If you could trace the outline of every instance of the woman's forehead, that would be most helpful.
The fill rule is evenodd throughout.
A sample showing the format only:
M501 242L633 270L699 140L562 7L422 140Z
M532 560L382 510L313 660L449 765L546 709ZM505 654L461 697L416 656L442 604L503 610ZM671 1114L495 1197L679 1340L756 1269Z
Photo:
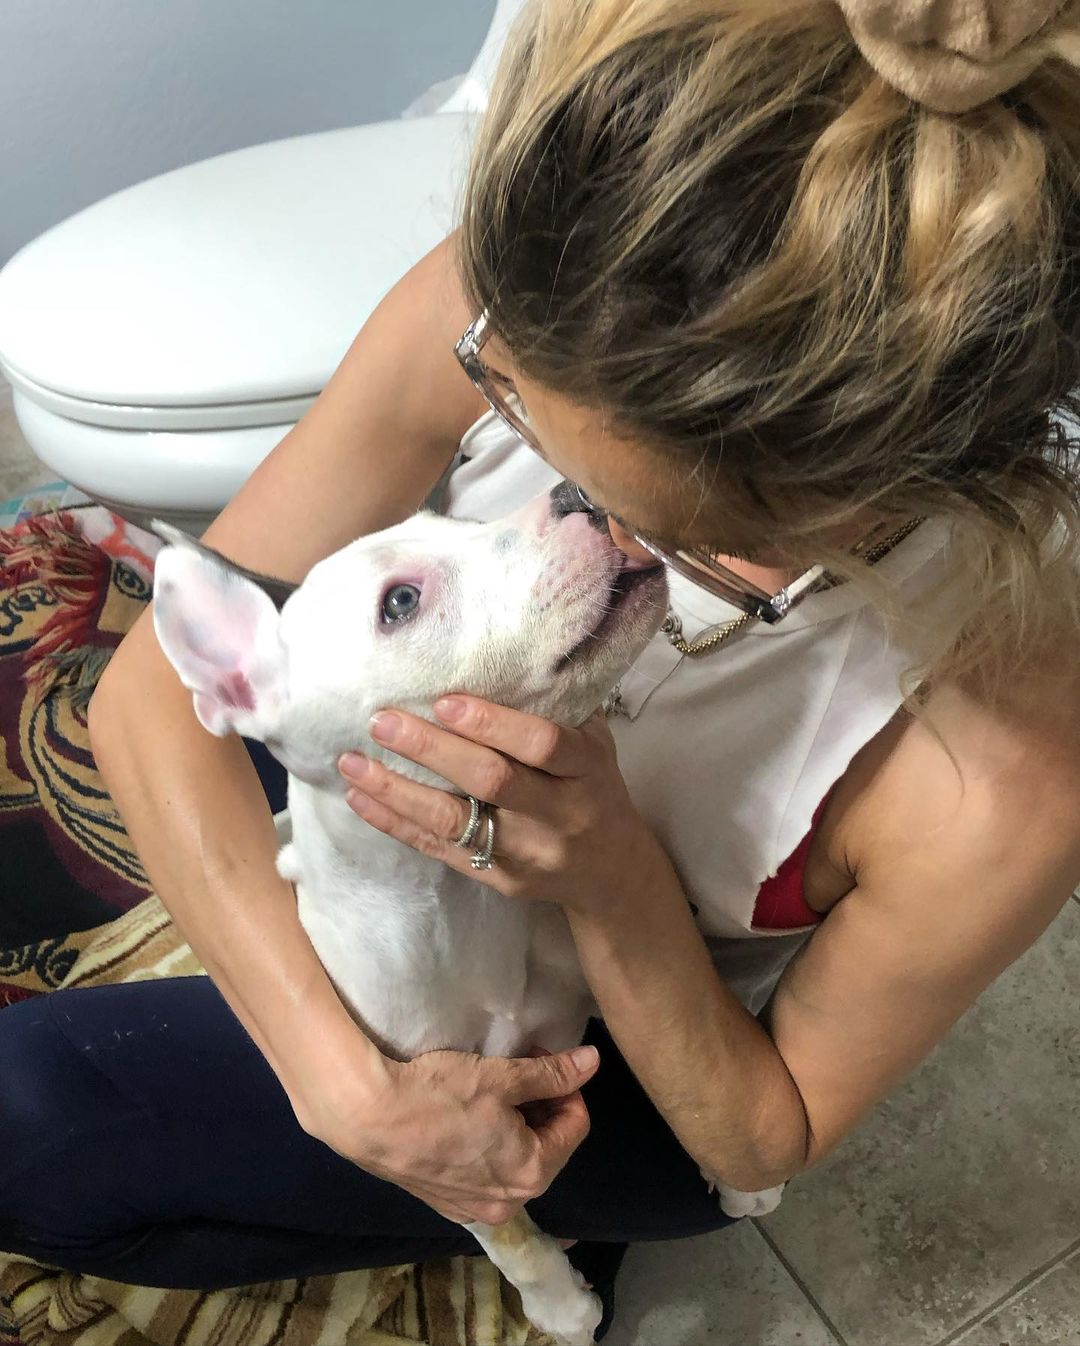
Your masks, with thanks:
M633 505L644 505L648 499L651 512L668 492L662 488L670 472L663 460L636 441L617 432L603 409L581 405L520 376L516 380L531 421L541 442L543 455L554 467L586 489L601 504L620 514Z
M723 491L706 453L693 463L622 431L605 408L577 402L521 372L503 341L494 332L482 352L486 365L514 380L541 445L540 453L557 471L583 488L596 503L638 531L671 541L713 547L720 545L735 551L748 551L762 543L760 522L752 522L745 501L740 509L734 490Z

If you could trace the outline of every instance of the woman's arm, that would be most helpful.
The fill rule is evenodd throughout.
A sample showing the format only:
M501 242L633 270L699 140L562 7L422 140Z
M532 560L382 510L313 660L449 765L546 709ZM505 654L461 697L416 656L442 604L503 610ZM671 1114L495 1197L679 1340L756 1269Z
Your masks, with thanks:
M325 1106L328 1082L339 1081L351 1102L365 1041L342 1006L297 918L294 893L275 871L276 841L269 810L242 743L207 735L194 716L191 699L162 655L146 612L115 654L91 702L90 733L96 759L153 885L208 972L280 1078L303 1122L313 1088ZM486 405L456 364L451 347L469 321L457 283L448 240L423 259L389 294L370 318L314 406L267 458L207 532L206 540L243 565L298 581L316 561L357 536L404 518L420 505L453 455L461 435Z
M770 1031L798 1083L811 1123L810 1162L819 1161L853 1129L875 1102L891 1093L993 981L1046 930L1080 881L1080 724L1080 689L1071 671L1039 705L1008 713L991 711L957 689L943 688L929 701L925 720L904 717L865 750L866 789L856 789L832 843L835 858L845 857L858 885L834 910L783 979L772 1004Z
M720 983L674 886L623 896L609 908L569 913L586 969L612 1035L653 1099L696 1161L726 1184L745 1191L771 1187L824 1157L918 1064L986 987L1044 931L1080 879L1080 826L1076 814L1080 767L1076 729L1066 721L1010 723L950 690L930 700L927 721L903 720L868 748L854 771L866 779L853 790L830 849L857 879L783 977L771 1004L767 1034Z

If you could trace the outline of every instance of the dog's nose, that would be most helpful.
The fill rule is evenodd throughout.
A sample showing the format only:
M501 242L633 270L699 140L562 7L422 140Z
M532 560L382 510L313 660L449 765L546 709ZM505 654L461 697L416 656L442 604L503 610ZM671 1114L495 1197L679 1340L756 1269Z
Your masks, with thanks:
M607 533L607 516L589 507L575 486L567 480L562 480L549 493L552 514L555 519L562 519L572 514L579 513L586 515L589 523L599 531Z

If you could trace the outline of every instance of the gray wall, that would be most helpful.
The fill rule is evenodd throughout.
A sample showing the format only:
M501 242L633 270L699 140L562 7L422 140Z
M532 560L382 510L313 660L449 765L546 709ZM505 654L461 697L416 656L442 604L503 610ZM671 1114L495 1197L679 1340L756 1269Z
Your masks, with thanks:
M0 8L0 264L39 232L101 197L153 175L224 151L290 135L392 117L431 83L464 71L479 47L494 8L494 0L4 0Z

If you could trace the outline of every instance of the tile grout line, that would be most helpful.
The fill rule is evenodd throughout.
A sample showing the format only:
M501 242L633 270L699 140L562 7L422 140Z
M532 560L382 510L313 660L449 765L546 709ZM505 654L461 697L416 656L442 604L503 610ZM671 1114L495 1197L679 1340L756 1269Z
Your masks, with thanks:
M828 1331L832 1334L838 1346L849 1346L847 1340L806 1285L789 1259L783 1254L773 1238L766 1230L759 1219L751 1219L750 1222L771 1251L787 1272Z
M1006 1306L1051 1274L1074 1254L1080 1250L1080 1239L1076 1239L1062 1251L1054 1255L1046 1262L1023 1278L996 1301L964 1322L937 1343L937 1346L953 1346L963 1334L984 1322L1001 1308Z

